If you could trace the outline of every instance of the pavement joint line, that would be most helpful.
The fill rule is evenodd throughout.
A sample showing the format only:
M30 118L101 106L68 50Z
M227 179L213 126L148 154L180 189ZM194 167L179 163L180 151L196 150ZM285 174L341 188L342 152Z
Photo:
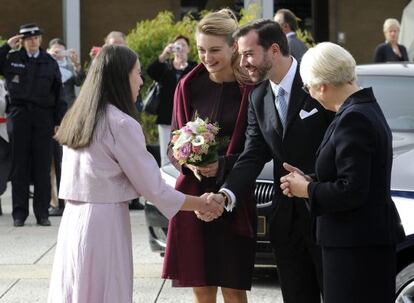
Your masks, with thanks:
M55 247L57 242L56 242L48 249L36 260L35 261L33 264L36 264L46 255Z
M15 285L21 280L19 279L18 279L11 285L10 286L4 293L0 295L0 299L2 299Z

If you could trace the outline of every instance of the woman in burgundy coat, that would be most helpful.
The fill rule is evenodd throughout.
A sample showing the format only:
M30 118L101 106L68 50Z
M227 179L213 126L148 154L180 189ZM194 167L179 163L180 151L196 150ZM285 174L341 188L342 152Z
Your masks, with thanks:
M218 135L220 144L218 161L204 167L188 165L181 166L171 155L171 150L169 150L170 159L181 173L177 180L176 189L189 194L199 195L205 192L217 192L225 177L235 162L244 145L247 114L248 94L252 87L245 84L248 78L239 69L239 56L237 50L237 45L232 36L238 25L233 13L227 9L207 14L199 23L196 32L197 49L201 63L179 82L175 94L172 126L172 130L179 129L197 116L219 124L220 130ZM250 290L254 263L256 222L255 205L252 191L243 202L241 207L225 213L219 219L206 223L198 219L194 213L180 212L170 220L166 252L164 261L163 278L173 279L173 286L184 287L193 287L195 302L216 302L217 288L221 286L224 302L247 302L246 290ZM201 182L193 175L198 171L202 177Z

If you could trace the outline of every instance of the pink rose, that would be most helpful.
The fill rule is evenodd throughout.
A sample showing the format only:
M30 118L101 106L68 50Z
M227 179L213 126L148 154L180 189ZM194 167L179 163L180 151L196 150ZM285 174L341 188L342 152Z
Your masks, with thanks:
M200 154L202 153L202 149L201 146L192 146L192 151L196 154Z

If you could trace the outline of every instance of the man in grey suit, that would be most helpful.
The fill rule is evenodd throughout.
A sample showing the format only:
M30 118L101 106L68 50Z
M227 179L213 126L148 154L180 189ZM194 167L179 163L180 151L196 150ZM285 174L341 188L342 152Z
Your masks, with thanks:
M274 21L276 21L281 27L287 38L289 47L290 53L299 63L303 55L308 49L306 45L302 41L298 39L295 32L298 30L297 18L293 12L287 9L279 9L276 13L274 17Z

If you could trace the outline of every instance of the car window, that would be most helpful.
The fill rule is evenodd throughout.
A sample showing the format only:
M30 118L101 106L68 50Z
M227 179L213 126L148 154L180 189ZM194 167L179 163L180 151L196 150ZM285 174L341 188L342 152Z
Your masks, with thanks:
M410 132L414 132L414 77L392 76L359 75L358 78L359 85L362 87L373 87L373 90L378 102L382 109L390 127L393 131Z

